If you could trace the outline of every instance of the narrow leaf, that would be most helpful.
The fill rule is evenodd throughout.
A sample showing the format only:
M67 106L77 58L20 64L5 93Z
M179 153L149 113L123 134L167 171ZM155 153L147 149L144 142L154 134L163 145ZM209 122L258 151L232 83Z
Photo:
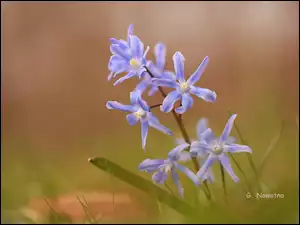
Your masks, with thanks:
M89 161L90 162L97 167L106 172L109 173L123 181L141 190L154 197L159 201L167 205L182 214L185 215L189 214L190 215L195 213L195 208L180 199L173 196L166 191L154 184L150 181L139 176L129 171L114 163L107 159L100 157L90 158Z

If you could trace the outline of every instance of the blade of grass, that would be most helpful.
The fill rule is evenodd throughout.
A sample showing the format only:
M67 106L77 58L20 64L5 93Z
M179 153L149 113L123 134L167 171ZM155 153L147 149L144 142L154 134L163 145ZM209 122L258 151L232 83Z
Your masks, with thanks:
M253 171L255 176L255 180L257 185L258 191L261 192L260 181L259 183L258 177L258 173L256 167L252 158L252 154L248 153L246 153L248 161ZM234 122L234 126L237 132L242 144L244 145L248 145L247 144L240 131L237 125L236 126L236 122ZM228 109L229 114L230 116L234 114ZM251 186L249 182L248 183L249 188ZM250 190L249 190L250 192L252 191Z
M181 200L171 195L171 194L154 184L150 181L143 178L131 172L112 162L107 159L100 157L90 158L89 161L94 165L104 171L112 174L121 180L139 189L156 198L161 202L165 204L174 209L180 213L184 215L192 215L197 216L195 208L190 205L184 201Z
M263 157L259 166L258 178L260 178L262 173L262 171L270 155L273 151L278 143L282 134L282 133L284 126L284 122L282 121L280 128L278 132L273 138L270 143L264 156Z
M247 156L249 163L253 170L255 174L256 177L257 175L257 170L252 158L252 155L249 153L247 153ZM248 145L247 144L240 131L237 125L236 126L236 122L234 122L234 126L237 132L242 144L244 145ZM234 114L229 110L228 111L230 115L230 116Z
M90 214L89 210L88 210L86 205L82 202L78 196L76 196L77 199L83 209L87 219L88 219L89 223L93 224L94 223L91 215Z
M226 187L225 176L224 169L221 163L219 163L220 167L221 176L222 178L222 182L224 194L225 202L227 202L227 192Z
M54 217L55 215L55 219L58 220L59 216L59 215L53 208L47 200L45 197L44 200L48 206L53 215Z

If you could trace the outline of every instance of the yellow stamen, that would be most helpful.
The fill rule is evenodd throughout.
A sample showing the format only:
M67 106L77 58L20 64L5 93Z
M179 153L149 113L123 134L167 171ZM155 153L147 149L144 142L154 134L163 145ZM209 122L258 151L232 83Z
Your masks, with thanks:
M183 92L187 91L187 90L189 87L188 83L186 82L183 83L182 84L181 82L180 87Z
M145 116L146 116L146 112L142 109L139 109L136 113L135 111L135 115L137 118L141 118Z
M130 60L130 64L132 67L137 68L137 69L141 67L141 64L139 60L133 58L133 59Z

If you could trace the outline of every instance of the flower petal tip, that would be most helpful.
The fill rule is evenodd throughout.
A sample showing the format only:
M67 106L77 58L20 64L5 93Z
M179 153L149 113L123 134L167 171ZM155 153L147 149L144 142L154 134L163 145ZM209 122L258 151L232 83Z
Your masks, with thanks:
M107 101L106 106L107 109L113 109L113 107L111 105L112 101Z

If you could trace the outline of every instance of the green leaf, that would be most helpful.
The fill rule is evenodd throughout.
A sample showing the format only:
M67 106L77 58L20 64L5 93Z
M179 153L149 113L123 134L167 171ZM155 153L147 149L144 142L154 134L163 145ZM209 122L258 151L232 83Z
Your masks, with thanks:
M167 205L183 215L187 215L191 216L191 214L195 214L196 212L195 208L190 205L184 201L170 194L166 191L154 184L150 181L139 176L129 171L114 163L107 159L100 157L90 158L89 161L90 162L97 167L106 172L135 187L141 190L154 197L159 201Z

